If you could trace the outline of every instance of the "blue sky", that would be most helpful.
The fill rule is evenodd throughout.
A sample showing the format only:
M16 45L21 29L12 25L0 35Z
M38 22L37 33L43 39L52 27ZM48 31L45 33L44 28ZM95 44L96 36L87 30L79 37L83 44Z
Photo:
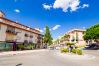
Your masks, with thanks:
M83 29L84 27L87 28L97 23L99 23L99 0L0 0L0 10L1 10L6 14L6 18L10 19L14 21L17 21L22 24L35 28L40 28L41 31L44 31L45 26L48 25L50 27L51 33L53 37L53 38L57 38L58 36L62 35L68 31L75 28Z

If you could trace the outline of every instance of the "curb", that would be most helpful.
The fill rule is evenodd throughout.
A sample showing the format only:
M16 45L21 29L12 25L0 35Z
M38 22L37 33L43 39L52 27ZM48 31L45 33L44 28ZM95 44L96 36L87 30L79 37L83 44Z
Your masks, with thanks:
M46 49L42 49L38 50L31 50L19 51L15 51L3 52L0 53L0 56L4 56L9 55L7 56L11 55L15 55L22 54L35 52L44 51Z

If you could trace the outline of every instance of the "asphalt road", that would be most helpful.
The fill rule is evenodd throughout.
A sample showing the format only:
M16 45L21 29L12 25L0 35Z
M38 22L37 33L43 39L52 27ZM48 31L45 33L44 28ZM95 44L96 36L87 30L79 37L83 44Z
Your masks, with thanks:
M95 58L89 60L85 59L82 60L65 58L58 55L57 56L57 51L51 50L37 50L37 52L28 53L15 55L7 56L0 56L0 66L99 66L99 51L85 51L86 54L93 55Z

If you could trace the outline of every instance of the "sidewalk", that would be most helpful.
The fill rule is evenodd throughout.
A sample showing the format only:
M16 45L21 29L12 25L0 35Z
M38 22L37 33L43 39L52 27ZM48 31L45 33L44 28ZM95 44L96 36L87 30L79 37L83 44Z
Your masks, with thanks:
M12 51L4 52L0 52L0 56L13 55L22 54L26 53L30 53L35 52L44 51L46 49L41 49L37 50L30 50L18 51Z

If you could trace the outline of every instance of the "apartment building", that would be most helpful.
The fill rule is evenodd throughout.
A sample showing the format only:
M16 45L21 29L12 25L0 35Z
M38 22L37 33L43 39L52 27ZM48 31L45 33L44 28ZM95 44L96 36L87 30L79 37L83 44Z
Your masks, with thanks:
M23 43L33 43L40 47L42 46L42 35L39 30L34 29L19 23L8 19L6 17L5 19L5 14L4 13L0 11L0 43L5 42L10 42L8 43L12 42Z
M81 29L72 29L74 30L70 30L67 34L69 35L69 42L73 42L79 45L81 45L86 44L86 40L85 42L83 36L84 36L85 30Z
M72 43L74 43L79 46L84 45L86 44L86 40L85 42L83 38L84 34L84 32L87 30L81 29L73 29L69 31L64 34L64 35L60 37L55 41L54 42L53 44L57 44L64 45L69 42Z

